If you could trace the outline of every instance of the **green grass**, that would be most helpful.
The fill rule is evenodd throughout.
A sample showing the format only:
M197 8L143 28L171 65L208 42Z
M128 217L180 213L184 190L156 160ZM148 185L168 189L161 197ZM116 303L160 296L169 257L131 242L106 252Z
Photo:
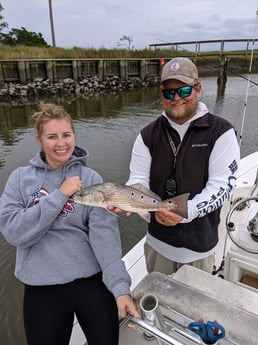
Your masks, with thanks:
M12 59L16 60L21 59L99 59L110 59L114 58L118 59L129 58L141 59L142 58L152 59L162 58L169 59L176 56L188 56L194 58L196 53L185 50L161 49L152 50L148 49L138 50L116 49L109 49L103 48L99 49L91 48L86 49L78 47L74 47L70 49L61 48L45 47L15 46L10 46L0 45L0 60L7 60ZM214 52L201 52L196 60L197 63L203 65L218 64L220 60L220 56L218 51ZM237 64L242 63L246 65L250 59L251 51L246 56L246 51L233 52L235 54L230 57L231 65L233 62ZM254 54L258 54L258 50L256 50ZM208 58L209 55L213 56Z
M86 49L76 47L69 49L62 48L44 47L15 46L14 47L6 46L2 45L0 49L0 59L59 59L75 59L94 58L92 59L101 58L161 58L159 57L168 58L177 55L175 51L170 50L166 49L160 50L147 50L149 49L139 50L115 49L107 49L103 48L99 49L90 48Z
M101 49L90 48L84 49L86 48L74 47L69 49L64 48L42 47L18 46L9 46L1 45L0 52L0 59L41 58L43 59L52 58L68 59L75 58L159 58L161 57L166 58L170 58L173 56L187 55L191 56L195 56L195 53L186 50L182 50L178 51L171 49L159 49L153 50L147 49L139 50L117 49L113 49L99 48ZM200 55L211 55L218 52L201 52ZM233 52L241 54L245 55L245 52Z

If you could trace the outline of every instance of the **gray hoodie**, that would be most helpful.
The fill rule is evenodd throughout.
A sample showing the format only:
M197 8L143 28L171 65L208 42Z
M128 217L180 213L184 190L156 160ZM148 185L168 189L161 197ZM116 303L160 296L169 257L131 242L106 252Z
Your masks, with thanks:
M121 246L120 235L116 216L111 214L103 208L90 207L75 203L71 196L70 199L58 190L65 178L72 176L80 176L84 187L102 182L101 176L90 168L86 167L88 152L76 146L74 153L68 163L58 169L52 169L42 160L40 151L30 162L30 166L20 167L13 171L8 180L0 200L0 230L8 243L17 247L15 273L16 277L24 283L31 285L42 285L63 284L84 277L88 277L102 270L103 276L103 281L115 297L125 294L130 294L130 278L121 259Z

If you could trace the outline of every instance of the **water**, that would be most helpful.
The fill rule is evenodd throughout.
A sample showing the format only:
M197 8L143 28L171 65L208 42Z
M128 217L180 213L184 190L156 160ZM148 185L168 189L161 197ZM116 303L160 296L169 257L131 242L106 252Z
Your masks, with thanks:
M102 174L104 181L126 182L128 176L128 169L132 145L140 129L158 116L161 112L160 88L153 88L98 96L79 99L74 97L47 99L64 105L74 118L77 137L77 144L88 149L90 154L88 165ZM239 77L229 77L224 90L218 89L216 77L202 77L203 93L202 99L206 104L211 112L224 117L231 121L239 134L241 130L243 113L246 112L241 148L241 156L246 155L258 149L257 144L258 123L257 118L258 87L250 82L248 101L245 108L247 81ZM35 133L31 119L31 114L38 109L38 100L30 103L24 102L16 102L0 103L0 169L1 173L0 194L11 171L21 165L27 165L29 159L35 154L38 149ZM5 242L0 234L0 337L2 345L26 345L22 321L22 303L23 285L13 277L15 254L15 249ZM119 218L123 250L124 255L145 233L147 224L136 215L128 217L122 214ZM252 80L258 83L258 75L252 75Z

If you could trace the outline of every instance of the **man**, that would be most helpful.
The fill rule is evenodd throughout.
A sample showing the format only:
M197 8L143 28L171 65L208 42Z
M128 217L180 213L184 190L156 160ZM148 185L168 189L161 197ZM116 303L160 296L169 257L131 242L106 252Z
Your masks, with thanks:
M161 88L163 108L163 113L154 121L141 130L137 137L133 147L130 165L130 175L127 185L140 183L159 195L162 200L184 193L190 193L188 203L188 218L185 219L169 211L162 209L152 214L147 234L144 248L148 272L157 271L167 274L171 274L184 264L189 264L211 273L215 260L214 252L218 239L218 228L220 217L220 208L225 201L230 198L234 187L240 156L239 148L234 128L229 122L220 117L210 114L205 104L200 101L202 88L198 76L198 70L194 63L187 58L177 57L165 64L161 74Z

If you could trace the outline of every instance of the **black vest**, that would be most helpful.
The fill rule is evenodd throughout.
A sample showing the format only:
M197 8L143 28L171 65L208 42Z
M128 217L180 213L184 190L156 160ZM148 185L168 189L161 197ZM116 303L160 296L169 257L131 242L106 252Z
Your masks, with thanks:
M174 170L174 156L166 133L167 129L176 146L181 142L178 134L170 125L167 119L163 116L146 126L141 132L142 137L145 144L149 149L152 158L150 172L150 189L161 197L162 200L166 199L165 186L167 179L173 177L177 183L177 194L187 193L190 192L190 200L196 194L200 193L205 186L208 179L208 167L210 154L217 139L224 133L231 128L233 128L231 124L223 118L208 113L197 119L191 123L184 137L176 159L176 167ZM218 241L218 226L220 218L220 207L218 209L200 218L195 218L191 223L182 223L172 227L164 226L156 222L153 213L148 229L150 234L160 240L176 247L184 247L199 252L203 252L208 251L214 247Z

